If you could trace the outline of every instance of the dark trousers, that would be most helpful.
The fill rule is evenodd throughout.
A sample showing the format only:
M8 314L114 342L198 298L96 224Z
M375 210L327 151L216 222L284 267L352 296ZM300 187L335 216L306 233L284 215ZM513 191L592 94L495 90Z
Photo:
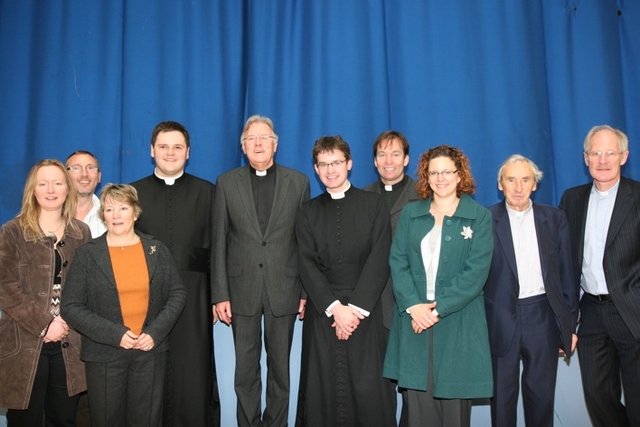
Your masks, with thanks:
M546 295L541 295L519 300L516 310L516 327L512 343L505 355L499 357L492 355L494 384L494 394L491 404L492 426L515 427L517 423L517 407L520 378L520 361L523 365L522 380L522 394L525 419L525 425L533 427L553 427L555 389L557 374L559 348L561 344L561 335Z
M599 300L585 293L580 303L581 320L578 332L578 353L586 405L592 424L596 427L615 426L619 427L630 426L640 426L640 343L635 340L620 315L613 302ZM621 402L622 387L624 388L626 407Z
M429 334L430 347L429 356L429 369L427 381L427 391L423 391L406 389L402 391L404 397L403 402L407 407L407 423L409 427L470 427L470 422L472 403L472 399L443 399L434 397L433 354L433 329L431 328L424 332Z
M88 396L86 392L78 394L79 397L76 414L76 427L91 427L90 411L89 402Z
M262 289L262 308L255 316L243 316L233 312L232 327L236 358L235 378L234 382L237 399L237 419L239 427L260 426L286 426L288 421L290 380L289 363L296 314L278 317L274 316L269 305L266 289ZM261 417L261 396L262 392L260 362L262 347L262 319L264 319L264 341L267 358L267 368L266 407Z
M8 427L27 427L42 426L43 416L47 427L75 426L75 414L78 400L77 396L69 397L67 388L66 371L62 350L60 342L44 343L38 362L37 369L28 408L24 410L17 410L9 409L6 415Z
M146 352L135 350L127 350L120 359L109 362L85 362L89 399L91 410L91 419L93 427L157 427L162 425L162 411L164 379L166 364L166 352Z
M213 352L213 319L206 275L188 271L180 271L187 293L187 304L168 337L170 346L167 355L167 371L165 379L165 388L163 422L165 427L220 427L220 406Z

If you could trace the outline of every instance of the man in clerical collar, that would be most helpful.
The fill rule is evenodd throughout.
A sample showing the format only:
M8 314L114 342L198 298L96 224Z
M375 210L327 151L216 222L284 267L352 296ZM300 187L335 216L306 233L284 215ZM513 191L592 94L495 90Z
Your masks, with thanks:
M415 181L405 174L405 169L409 163L409 144L405 136L398 131L388 130L379 135L375 141L373 147L374 164L381 179L363 188L368 191L374 191L382 194L390 208L392 217L392 222L394 226L402 209L408 202L418 200L417 194L415 190Z
M163 417L166 425L180 426L209 427L209 419L217 426L220 422L220 411L213 350L212 326L216 319L210 293L210 252L212 245L212 217L215 187L212 183L185 172L186 163L190 155L190 137L186 128L176 121L166 121L158 124L152 131L150 152L155 164L154 173L132 184L137 190L142 213L136 222L136 230L157 237L170 249L187 293L186 306L169 336L170 345L165 386L164 409Z
M213 252L213 299L219 319L233 328L236 361L235 380L238 426L284 426L288 424L290 379L289 374L290 353L296 316L304 317L305 302L298 274L298 248L295 236L295 218L301 204L309 199L310 187L308 178L299 172L275 163L274 157L278 146L278 138L272 121L266 117L255 114L246 121L240 141L249 164L218 176L214 218L215 246ZM260 362L264 324L264 345L267 355L267 385L266 406L262 412Z
M78 195L78 201L75 218L85 222L89 227L93 238L100 236L106 231L106 226L103 221L99 218L98 212L100 208L100 203L99 199L95 194L96 187L100 184L101 178L100 164L96 156L88 151L82 150L78 150L69 155L66 160L65 165L70 174Z
M559 206L567 213L571 235L575 275L584 292L580 302L580 325L578 331L578 354L586 405L593 426L640 426L640 277L640 182L621 176L621 168L629 158L629 142L626 133L607 125L592 127L583 143L583 158L593 182L565 190ZM624 390L625 403L621 403L621 390Z
M409 151L410 147L407 138L400 132L393 130L387 130L378 136L373 145L373 155L374 163L380 178L362 189L381 194L389 207L391 224L393 234L402 210L408 203L419 200L415 187L416 183L410 176L405 174L405 170L409 162ZM391 276L388 280L381 297L384 325L386 330L390 331L394 301ZM400 420L400 427L408 426L407 416L404 404Z
M349 145L339 136L326 136L317 140L312 151L315 171L326 188L326 192L304 204L296 219L296 232L300 254L300 276L308 298L307 310L303 328L300 390L298 408L298 425L375 425L386 426L395 425L395 391L390 382L381 375L387 340L379 298L389 276L389 253L391 242L391 229L388 206L380 195L358 189L349 184L348 175L353 165Z

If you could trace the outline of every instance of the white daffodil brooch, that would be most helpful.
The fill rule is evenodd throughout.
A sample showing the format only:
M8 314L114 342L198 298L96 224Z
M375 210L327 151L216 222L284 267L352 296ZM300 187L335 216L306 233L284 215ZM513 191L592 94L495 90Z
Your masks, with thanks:
M150 254L152 254L156 252L156 246L151 246L150 249Z
M463 226L463 230L461 233L465 240L467 239L471 239L473 234L473 230L468 226Z

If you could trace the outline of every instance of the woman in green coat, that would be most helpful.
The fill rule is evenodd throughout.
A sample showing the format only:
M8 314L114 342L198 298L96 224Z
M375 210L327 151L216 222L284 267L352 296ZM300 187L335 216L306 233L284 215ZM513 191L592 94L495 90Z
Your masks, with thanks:
M468 196L475 192L475 184L470 172L469 160L460 150L446 145L432 148L422 155L419 164L417 190L421 200L405 207L398 222L391 249L390 262L396 306L384 366L384 376L397 380L399 387L404 388L410 426L470 426L471 399L492 397L492 370L482 290L490 268L493 246L491 213Z

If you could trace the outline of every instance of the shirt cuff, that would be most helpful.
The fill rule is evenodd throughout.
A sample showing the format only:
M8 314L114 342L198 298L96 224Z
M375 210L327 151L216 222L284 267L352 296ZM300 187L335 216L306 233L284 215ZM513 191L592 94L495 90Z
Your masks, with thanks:
M357 306L352 304L347 304L351 307L354 308L364 315L365 317L369 317L370 313L370 312L361 308Z
M325 313L327 317L332 317L333 315L331 311L332 308L339 304L339 300L336 300L328 306L325 310Z

